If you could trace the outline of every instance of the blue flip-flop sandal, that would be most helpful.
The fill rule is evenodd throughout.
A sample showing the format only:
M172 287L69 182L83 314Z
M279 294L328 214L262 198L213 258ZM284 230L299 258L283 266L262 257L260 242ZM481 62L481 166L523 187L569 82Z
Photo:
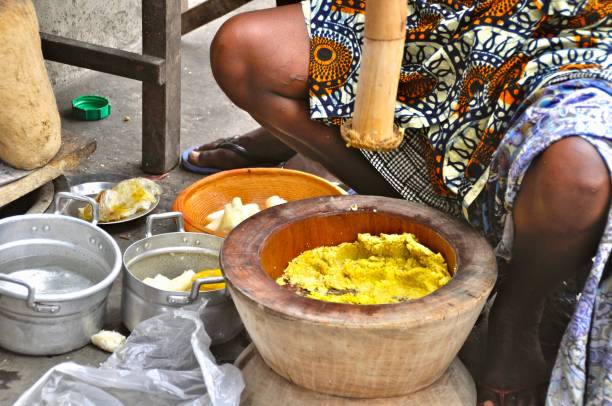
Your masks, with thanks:
M239 137L232 137L219 140L214 149L226 149L236 153L251 162L253 162L253 164L244 167L275 167L283 164L285 162L277 162L273 163L267 162L263 162L257 157L245 148L234 141ZM188 160L189 154L199 146L192 146L181 153L181 166L185 169L192 172L205 175L208 175L224 171L224 169L209 167L201 167L192 163Z

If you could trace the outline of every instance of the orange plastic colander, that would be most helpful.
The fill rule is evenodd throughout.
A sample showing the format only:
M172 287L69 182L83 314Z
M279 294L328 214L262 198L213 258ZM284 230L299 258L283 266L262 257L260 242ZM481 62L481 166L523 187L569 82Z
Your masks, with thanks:
M206 177L183 190L177 197L173 205L173 210L182 212L185 222L186 231L203 232L223 237L227 235L206 228L206 217L210 214L221 209L235 197L240 197L244 204L251 203L257 203L263 208L266 199L275 194L288 201L293 201L323 196L339 195L346 194L343 190L323 178L307 173L294 170L278 168L245 168L225 171Z

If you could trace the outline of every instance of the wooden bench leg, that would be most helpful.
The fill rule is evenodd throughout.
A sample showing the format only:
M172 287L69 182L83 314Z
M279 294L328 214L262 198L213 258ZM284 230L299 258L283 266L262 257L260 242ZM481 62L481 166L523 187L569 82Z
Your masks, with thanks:
M180 146L181 64L180 51L181 29L181 0L143 0L142 9L142 20L143 54L164 58L166 62L164 71L165 79L165 85L159 85L152 82L144 81L142 86L142 171L153 174L162 174L172 169L178 162L180 154Z

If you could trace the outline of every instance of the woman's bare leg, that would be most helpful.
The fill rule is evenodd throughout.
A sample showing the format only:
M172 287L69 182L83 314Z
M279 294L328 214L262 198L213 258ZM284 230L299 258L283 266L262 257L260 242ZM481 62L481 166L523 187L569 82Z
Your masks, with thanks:
M235 143L241 146L258 158L258 162L283 162L295 155L295 151L292 150L271 134L264 127L260 127L252 131L235 138ZM208 167L224 169L231 169L245 167L253 164L252 161L233 151L223 148L217 148L218 141L216 141L202 145L190 153L189 157L190 163L203 167ZM275 5L280 6L292 4L299 4L301 0L277 0Z
M310 45L300 4L241 14L228 20L219 30L211 46L211 62L214 76L218 84L235 104L246 111L266 129L290 148L319 163L345 183L360 193L393 196L399 195L367 161L359 151L347 148L341 138L337 127L330 127L309 119L307 83Z
M580 139L569 139L559 142L547 150L528 172L516 204L514 215L516 224L515 251L508 278L500 289L491 315L487 365L482 382L500 388L513 388L547 379L548 371L543 367L536 335L543 299L556 284L588 262L596 246L610 198L610 180L601 159L590 145ZM362 193L392 196L398 195L356 150L346 148L335 127L329 127L309 119L306 81L308 72L309 42L300 7L295 5L243 14L233 18L222 26L211 47L211 59L216 80L233 102L251 114L267 130L292 149L320 163L344 182ZM517 396L515 404L534 404L533 392ZM490 399L490 393L483 391L480 399Z
M529 388L549 380L550 372L546 367L540 346L538 330L546 297L567 277L589 266L603 232L610 202L610 180L607 167L595 149L585 140L572 136L553 144L534 162L524 178L514 209L515 236L513 258L507 273L507 279L503 280L489 318L489 332L486 361L481 383L501 389ZM538 392L526 390L510 400L508 405L539 405ZM481 400L496 399L490 391L482 390Z

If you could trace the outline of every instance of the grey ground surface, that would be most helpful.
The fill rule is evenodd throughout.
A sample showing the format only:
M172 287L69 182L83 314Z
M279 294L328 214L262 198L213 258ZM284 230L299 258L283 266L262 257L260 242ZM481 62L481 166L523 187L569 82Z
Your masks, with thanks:
M66 175L69 181L74 182L84 176L118 174L133 176L143 175L140 169L141 129L141 84L135 81L102 74L92 74L58 91L56 95L65 128L75 133L96 135L97 151L75 171ZM256 123L245 113L233 106L217 86L211 74L208 51L211 40L223 20L221 19L184 36L182 42L182 132L181 149L225 136L234 135L256 128ZM81 349L64 355L49 357L30 357L17 355L0 350L0 405L10 405L49 368L64 361L73 361L84 364L97 365L109 355L89 345ZM96 122L79 122L70 118L70 99L82 94L100 94L110 98L113 112L108 119ZM177 192L202 177L176 167L167 177L159 182L165 190L157 212L169 211ZM144 237L144 222L141 220L106 229L115 237L122 251L135 241ZM120 277L115 284L110 297L106 328L120 329ZM255 0L238 11L268 7L274 4L269 0ZM239 348L228 346L217 350L217 354L226 359L232 359Z
M100 45L132 51L139 51L141 44L141 0L105 0L103 8L98 0L59 1L55 0L32 0L35 7L41 32L56 35ZM96 73L81 68L52 62L46 62L50 80L54 86L63 87L72 83L76 80L83 79Z

